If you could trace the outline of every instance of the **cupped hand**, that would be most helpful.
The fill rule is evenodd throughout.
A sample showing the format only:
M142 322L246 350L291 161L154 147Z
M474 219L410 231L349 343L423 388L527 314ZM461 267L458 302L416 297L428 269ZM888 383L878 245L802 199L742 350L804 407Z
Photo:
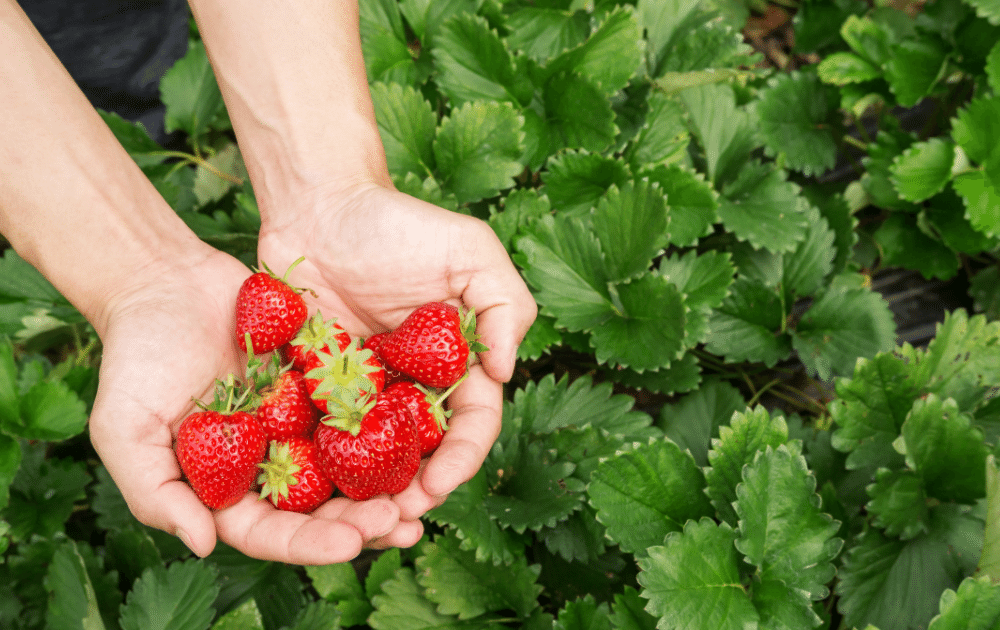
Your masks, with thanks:
M184 480L172 446L181 419L195 409L193 398L210 402L216 379L244 374L246 359L234 342L234 307L239 285L251 273L240 261L209 248L200 246L169 263L136 271L133 283L111 298L101 327L103 350L98 393L90 420L90 435L95 448L138 521L179 536L199 557L210 554L218 539L252 557L298 564L327 564L351 560L373 539L408 542L416 535L415 526L399 527L399 507L385 498L358 503L342 498L331 500L309 515L279 511L252 491L234 506L215 512L204 506Z
M328 319L333 317L353 335L363 336L395 328L417 307L430 301L444 301L475 310L480 341L488 347L461 386L449 397L449 428L436 452L425 462L411 486L394 498L403 521L413 521L443 501L449 493L476 474L501 430L502 384L511 378L518 345L536 316L536 303L489 224L478 219L443 209L392 189L372 184L360 184L348 190L320 191L294 202L294 206L267 210L259 244L259 257L278 275L300 256L306 259L293 270L290 283L315 291L315 297L305 293L306 299ZM394 544L384 539L379 544Z

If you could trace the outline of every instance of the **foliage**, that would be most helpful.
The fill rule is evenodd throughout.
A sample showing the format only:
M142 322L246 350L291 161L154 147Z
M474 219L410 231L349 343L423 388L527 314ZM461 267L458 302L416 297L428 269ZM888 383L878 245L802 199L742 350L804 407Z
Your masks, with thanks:
M739 34L746 19L769 3L722 0L544 0L361 0L361 34L376 116L393 179L399 190L488 222L509 251L541 309L520 350L517 375L506 391L502 430L479 473L425 517L427 535L415 548L368 554L354 564L302 568L255 560L223 545L206 559L195 559L175 538L137 523L87 442L86 421L98 381L100 342L78 312L12 249L0 257L0 583L0 628L48 628L298 629L356 627L398 630L434 628L616 629L689 628L993 628L1000 617L1000 468L998 266L1000 146L1000 11L982 0L935 0L908 13L882 2L800 0L793 8L799 55L812 61L784 70L767 66ZM103 118L167 201L203 240L253 264L260 216L205 49L193 31L190 50L160 82L168 127L182 135L184 147L163 148L140 127L106 111ZM941 280L966 276L969 307L946 313L926 346L897 343L894 315L871 281L880 269L901 267Z

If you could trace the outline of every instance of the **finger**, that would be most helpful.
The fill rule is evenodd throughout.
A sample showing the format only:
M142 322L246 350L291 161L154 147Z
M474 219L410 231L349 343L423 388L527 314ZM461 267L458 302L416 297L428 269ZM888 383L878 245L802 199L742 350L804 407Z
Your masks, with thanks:
M330 520L338 520L353 526L361 535L365 543L374 539L384 536L390 532L398 525L400 518L400 509L391 499L381 497L359 502L341 497L327 502L313 512L313 516Z
M401 548L407 548L412 547L418 543L422 537L424 532L424 525L418 520L412 521L401 521L396 528L386 535L370 542L367 546L372 549L386 549L394 547Z
M446 500L447 495L434 496L427 493L423 485L423 475L429 460L425 459L421 463L420 467L412 482L405 490L392 497L393 502L399 507L400 521L410 521L418 519L430 510L442 504Z
M473 477L479 469L500 432L502 413L502 385L488 376L481 366L475 365L470 368L468 379L449 396L449 406L452 410L449 426L440 445L428 461L421 477L421 481L424 491L433 498L447 494Z
M352 525L345 522L276 509L269 502L260 500L254 493L249 493L235 506L214 513L220 540L249 556L263 560L302 565L324 565L350 561L362 551L364 540L362 534Z

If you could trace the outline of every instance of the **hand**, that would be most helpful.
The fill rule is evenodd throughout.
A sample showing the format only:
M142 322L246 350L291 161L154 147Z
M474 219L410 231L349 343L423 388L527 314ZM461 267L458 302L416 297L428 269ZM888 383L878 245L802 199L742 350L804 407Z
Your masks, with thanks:
M476 474L500 432L503 383L512 377L517 347L536 316L536 303L491 228L483 221L439 208L394 190L371 184L360 184L349 190L315 192L310 199L297 198L294 208L280 208L280 219L267 211L259 245L259 258L279 274L302 255L306 259L292 271L291 284L315 290L317 298L305 298L327 318L333 317L353 335L363 336L394 328L415 308L429 301L445 301L476 309L479 338L490 350L479 355L480 364L472 366L469 377L448 399L453 414L443 441L407 490L393 497L403 521L415 521L428 510L442 503L450 492Z
M332 499L310 515L279 511L252 492L231 508L214 512L205 507L183 479L172 445L180 421L194 409L192 398L211 401L215 380L244 373L246 359L234 341L234 308L238 287L251 272L240 262L211 248L198 246L198 251L165 265L136 270L135 281L110 298L102 320L103 355L98 392L90 422L92 443L139 521L179 536L198 556L209 555L218 538L251 557L297 564L327 564L347 561L355 557L370 540L387 535L398 527L399 507L384 498L358 503L345 499Z

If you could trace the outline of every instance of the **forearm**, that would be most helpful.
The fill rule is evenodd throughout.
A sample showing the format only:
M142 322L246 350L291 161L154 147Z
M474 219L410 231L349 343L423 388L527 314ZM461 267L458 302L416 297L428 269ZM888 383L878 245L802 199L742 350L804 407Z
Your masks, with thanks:
M117 141L14 0L0 0L0 101L5 107L0 122L0 231L20 254L40 271L102 332L109 304L152 264L178 252L199 248L197 239L168 206Z
M390 184L370 96L360 44L358 0L189 0L217 77L260 204L265 225L280 213L281 200L318 189L348 188L359 183Z

